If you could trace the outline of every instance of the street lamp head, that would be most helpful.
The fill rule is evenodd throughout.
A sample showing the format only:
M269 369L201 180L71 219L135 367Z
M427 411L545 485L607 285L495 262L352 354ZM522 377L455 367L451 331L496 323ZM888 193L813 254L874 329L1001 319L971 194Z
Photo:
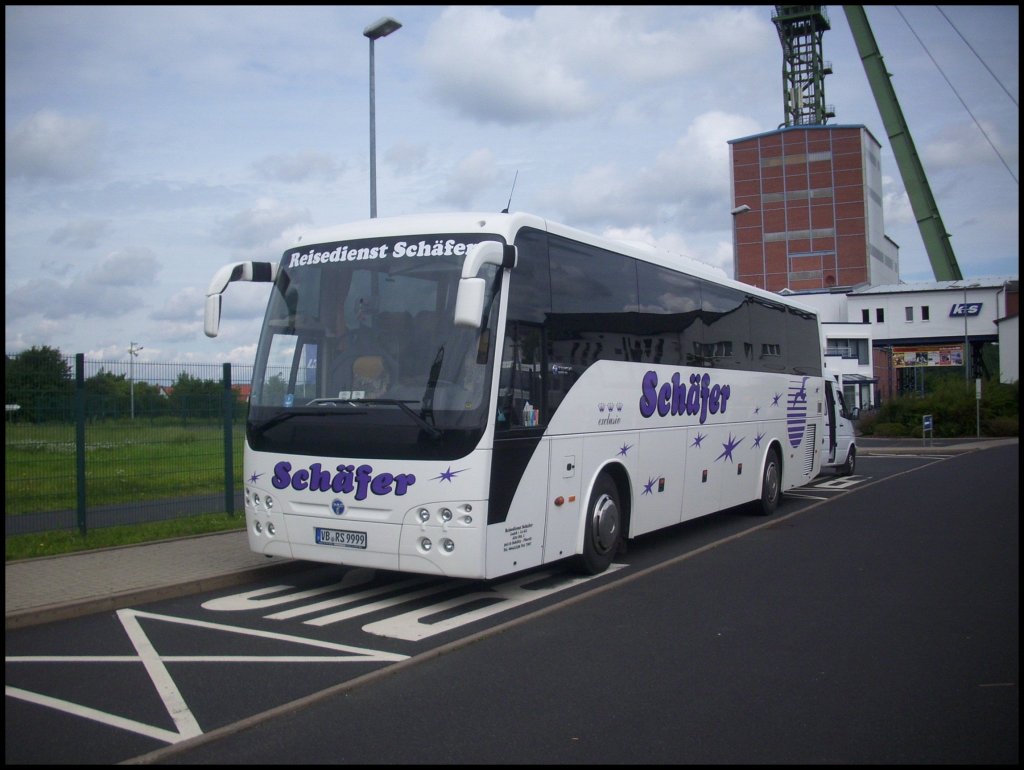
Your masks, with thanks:
M740 214L745 213L751 210L750 206L746 204L743 204L732 209L730 213L735 216Z
M386 36L397 30L402 26L400 22L390 17L384 17L379 20L365 29L363 34L371 40L375 40Z

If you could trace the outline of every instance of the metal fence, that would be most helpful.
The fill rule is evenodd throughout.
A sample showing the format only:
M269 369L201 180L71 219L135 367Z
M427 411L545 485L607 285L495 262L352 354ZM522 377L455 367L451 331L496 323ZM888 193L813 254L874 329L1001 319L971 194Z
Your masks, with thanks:
M86 361L84 356L42 356L25 353L5 358L5 536L74 528L83 533L93 528L142 523L208 513L241 513L241 461L251 366L219 364Z

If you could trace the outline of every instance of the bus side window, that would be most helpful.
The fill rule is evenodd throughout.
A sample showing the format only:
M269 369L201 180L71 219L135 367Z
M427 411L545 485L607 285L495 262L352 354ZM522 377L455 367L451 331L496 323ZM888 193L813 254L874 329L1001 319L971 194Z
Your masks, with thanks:
M543 360L542 331L540 326L521 322L508 322L503 349L499 390L497 428L532 427L530 418L524 415L524 409L528 403L538 417L533 425L539 426L547 423L543 400Z

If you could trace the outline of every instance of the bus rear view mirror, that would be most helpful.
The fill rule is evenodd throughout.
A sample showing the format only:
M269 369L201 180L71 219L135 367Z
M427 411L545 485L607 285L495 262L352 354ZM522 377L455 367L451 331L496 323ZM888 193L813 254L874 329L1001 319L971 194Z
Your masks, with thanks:
M219 325L221 313L221 308L222 294L219 293L214 295L208 295L205 300L204 317L204 331L207 337L216 337L219 331Z
M221 315L222 295L229 283L236 281L265 282L273 282L276 278L279 264L267 262L249 262L231 263L223 267L216 273L208 288L205 302L204 315L204 331L207 337L217 337Z
M481 328L486 291L486 281L477 275L484 264L492 264L504 268L513 268L516 264L516 251L514 246L506 245L496 241L484 241L471 248L464 263L455 304L454 323L457 327Z
M482 318L486 289L486 281L482 278L460 278L455 307L454 324L457 327L480 328L482 324Z

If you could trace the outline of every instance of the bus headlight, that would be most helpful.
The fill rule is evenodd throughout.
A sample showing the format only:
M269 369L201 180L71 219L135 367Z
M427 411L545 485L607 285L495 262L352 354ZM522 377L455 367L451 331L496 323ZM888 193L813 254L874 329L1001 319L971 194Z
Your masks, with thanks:
M442 508L440 511L441 519L445 522L450 521L453 517L452 511L448 508Z
M424 523L428 521L430 517L430 512L425 508L420 508L417 513L419 520Z
M441 546L445 552L450 553L454 550L455 546L454 542L448 538L443 538L441 541Z
M425 537L420 539L419 543L420 547L423 551L430 551L432 547L432 541L428 538Z

